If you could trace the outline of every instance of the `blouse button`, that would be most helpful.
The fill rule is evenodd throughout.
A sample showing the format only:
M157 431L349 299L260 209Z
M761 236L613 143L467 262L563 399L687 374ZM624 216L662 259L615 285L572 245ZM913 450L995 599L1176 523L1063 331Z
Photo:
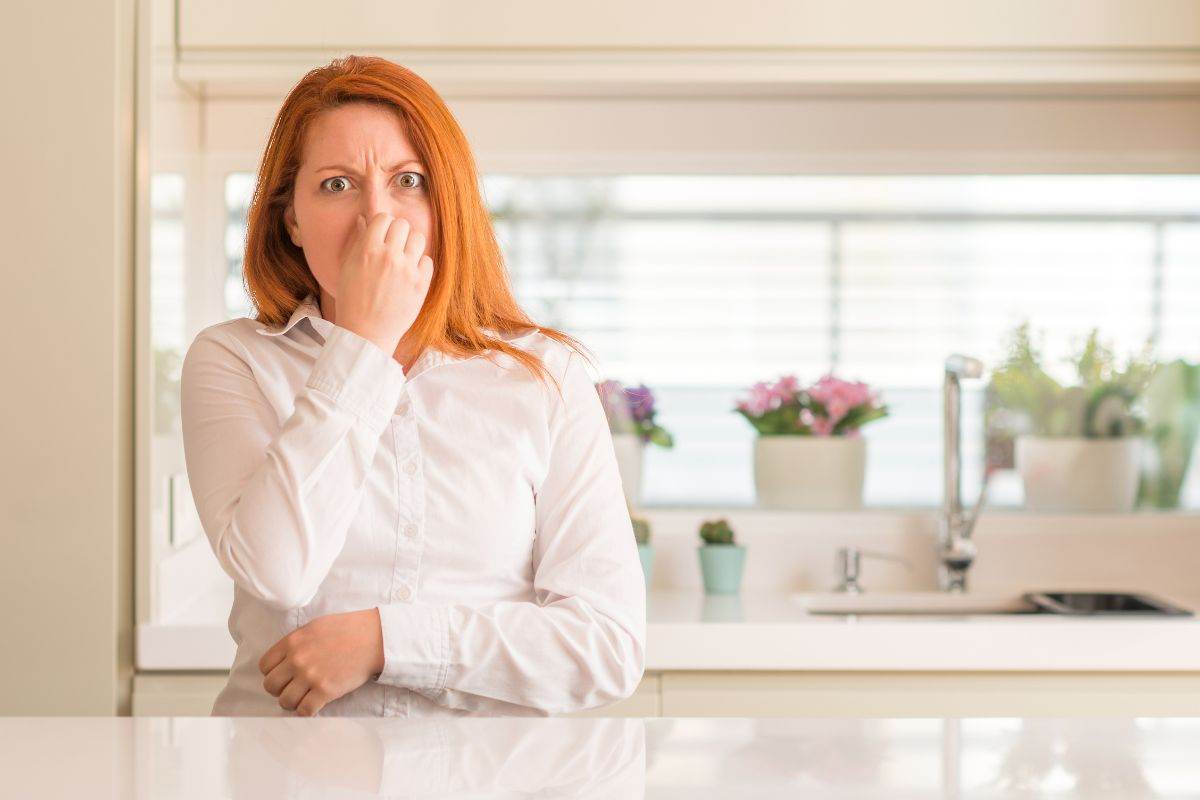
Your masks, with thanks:
M417 466L415 462L410 461L404 465L403 469L406 474L412 476L417 470Z
M398 599L403 601L408 600L411 594L410 589L406 586L400 586L395 593Z
M418 525L409 523L405 525L403 529L404 534L409 537L412 538L416 536L418 531Z

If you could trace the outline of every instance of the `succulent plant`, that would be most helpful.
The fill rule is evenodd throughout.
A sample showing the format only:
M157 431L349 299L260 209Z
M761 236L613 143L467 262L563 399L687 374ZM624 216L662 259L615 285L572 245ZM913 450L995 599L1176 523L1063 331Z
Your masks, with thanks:
M651 535L651 527L648 518L633 516L631 520L637 545L648 545Z
M701 539L708 545L734 545L734 532L727 520L723 519L706 521L702 523L699 533Z

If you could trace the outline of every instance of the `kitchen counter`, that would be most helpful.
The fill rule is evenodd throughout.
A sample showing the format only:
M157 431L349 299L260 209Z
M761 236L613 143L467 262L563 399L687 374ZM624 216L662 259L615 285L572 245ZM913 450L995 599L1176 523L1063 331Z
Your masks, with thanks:
M648 597L647 672L691 670L988 671L1189 672L1200 670L1200 617L1126 618L1080 618L1050 615L876 616L811 615L794 597L783 593L707 596L697 591L652 592ZM232 588L220 587L168 624L138 626L138 669L143 670L228 670L236 650L226 627ZM1188 609L1200 608L1200 598L1159 595Z
M361 797L365 796L444 797L584 796L616 798L899 798L1163 798L1194 797L1200 778L1194 755L1200 748L1200 718L998 718L935 719L555 718L107 718L13 717L0 719L0 768L5 796L37 798L79 797L160 798Z

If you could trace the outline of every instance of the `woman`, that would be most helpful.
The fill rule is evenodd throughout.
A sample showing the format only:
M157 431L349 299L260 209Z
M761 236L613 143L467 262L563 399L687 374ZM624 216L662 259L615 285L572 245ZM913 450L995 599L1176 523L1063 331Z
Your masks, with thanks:
M307 74L287 97L270 132L249 214L244 276L258 316L219 323L201 331L188 349L182 372L182 417L187 474L204 529L222 569L236 582L229 628L238 648L230 679L212 707L216 715L548 715L599 706L630 695L644 672L645 590L606 418L576 339L533 323L516 304L480 192L468 142L442 99L419 76L382 58L346 57Z

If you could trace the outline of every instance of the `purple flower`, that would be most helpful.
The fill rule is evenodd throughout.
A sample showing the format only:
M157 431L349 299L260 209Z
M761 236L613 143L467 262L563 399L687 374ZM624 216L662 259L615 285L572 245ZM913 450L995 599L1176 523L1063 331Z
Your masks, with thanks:
M623 432L632 427L633 420L631 415L627 396L622 384L616 380L606 380L595 385L611 429L618 432Z
M642 422L651 419L655 412L655 399L651 389L644 384L624 389L630 413L635 421Z
M653 442L665 447L672 446L671 435L655 422L656 406L653 391L643 383L632 387L624 387L622 383L616 380L611 379L597 383L596 387L607 417L610 429L614 433L635 433L645 442Z

